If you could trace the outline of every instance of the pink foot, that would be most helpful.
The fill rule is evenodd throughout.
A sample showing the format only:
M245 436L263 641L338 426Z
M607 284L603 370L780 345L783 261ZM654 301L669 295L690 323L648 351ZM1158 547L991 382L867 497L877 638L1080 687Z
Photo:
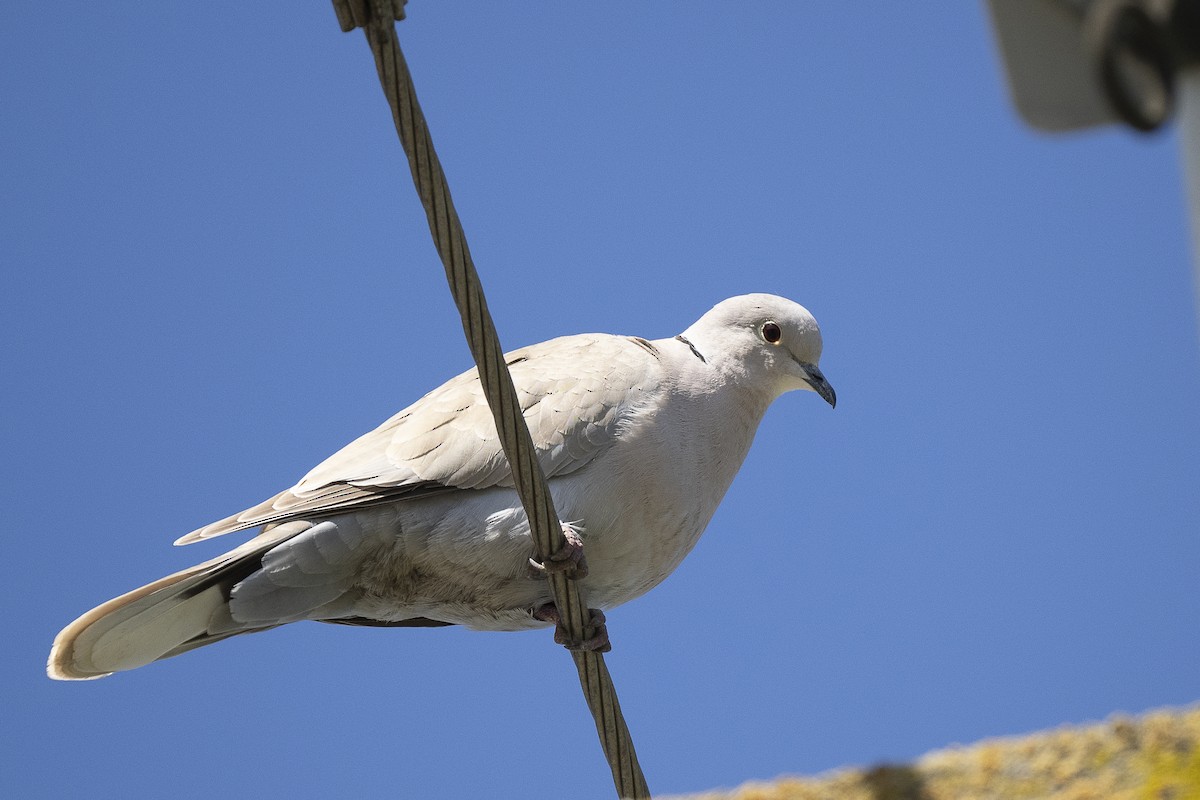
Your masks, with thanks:
M554 637L556 643L565 646L568 650L604 653L612 650L605 622L605 615L600 609L589 609L590 619L589 625L594 631L592 636L581 641L574 641L570 640L561 620L558 610L552 602L538 608L533 611L533 617L539 620L554 623L556 627Z
M529 563L534 575L540 577L550 573L565 573L570 579L579 580L585 578L589 572L584 554L584 547L583 542L577 530L569 524L564 523L561 528L565 539L565 545L558 551L553 554L543 563L530 558Z

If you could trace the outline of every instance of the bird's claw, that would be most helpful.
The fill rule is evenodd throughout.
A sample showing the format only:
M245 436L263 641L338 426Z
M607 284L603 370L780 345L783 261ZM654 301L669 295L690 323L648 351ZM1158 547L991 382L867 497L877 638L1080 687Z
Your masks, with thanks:
M606 619L604 613L599 609L588 609L590 617L588 625L593 631L591 636L582 640L572 640L563 625L557 608L552 602L533 610L533 618L543 621L553 622L555 626L554 641L569 650L604 653L611 651L611 644L605 623Z
M544 562L540 562L533 558L529 559L531 574L536 577L544 577L551 573L564 573L568 578L579 580L587 577L588 571L583 542L577 528L564 522L561 527L565 542L564 546L554 553Z

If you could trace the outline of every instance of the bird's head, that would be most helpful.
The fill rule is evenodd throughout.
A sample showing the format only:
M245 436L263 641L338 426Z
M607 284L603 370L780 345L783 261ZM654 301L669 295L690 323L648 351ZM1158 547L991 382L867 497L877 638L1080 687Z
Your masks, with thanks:
M768 294L747 294L727 299L716 305L681 335L683 341L692 345L698 356L713 360L713 365L728 373L737 381L767 391L772 398L789 391L812 390L834 407L837 395L818 367L822 349L822 337L816 320L804 307L785 298Z

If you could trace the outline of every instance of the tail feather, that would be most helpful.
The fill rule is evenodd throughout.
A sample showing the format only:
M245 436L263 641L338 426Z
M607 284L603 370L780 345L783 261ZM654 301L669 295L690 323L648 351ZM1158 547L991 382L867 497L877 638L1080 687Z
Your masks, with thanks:
M95 679L115 672L130 669L239 634L270 628L272 623L257 627L237 626L228 612L229 593L234 585L259 568L262 555L270 548L312 526L308 521L295 521L278 525L222 556L161 579L102 604L71 623L56 638L46 667L49 677L62 680Z

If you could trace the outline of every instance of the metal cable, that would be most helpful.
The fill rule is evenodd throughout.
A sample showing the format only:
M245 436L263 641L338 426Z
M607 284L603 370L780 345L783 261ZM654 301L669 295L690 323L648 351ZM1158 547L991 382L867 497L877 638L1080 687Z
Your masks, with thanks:
M512 468L514 484L529 519L538 558L543 562L565 545L560 523L525 422L503 353L440 162L437 158L392 21L403 18L403 0L332 0L343 31L362 26L375 60L379 78L410 166L415 185L427 215L431 234L444 266L451 292L460 312L464 332L477 365L485 395L494 416L504 452ZM649 792L603 656L597 652L571 652L620 798L650 798ZM548 573L556 605L568 636L579 642L593 635L588 611L574 583L560 573Z

